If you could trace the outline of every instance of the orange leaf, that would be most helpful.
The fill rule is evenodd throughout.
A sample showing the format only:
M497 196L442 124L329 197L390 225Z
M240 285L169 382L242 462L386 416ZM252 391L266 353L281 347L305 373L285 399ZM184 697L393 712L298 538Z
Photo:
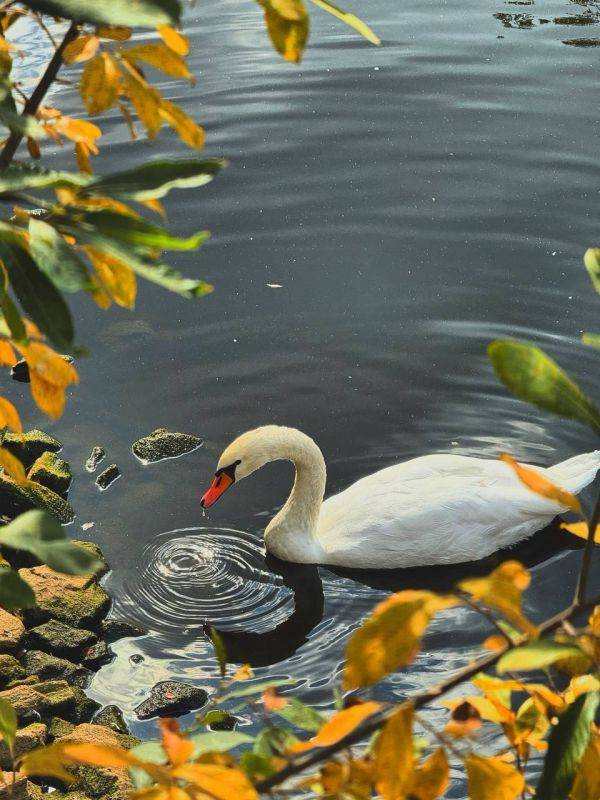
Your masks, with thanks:
M248 680L254 678L254 673L252 669L249 664L244 664L236 671L232 677L232 682Z
M102 38L118 41L126 41L132 36L132 29L124 26L111 26L106 25L96 27L96 35Z
M77 163L80 172L87 174L92 174L93 172L90 157L90 152L88 146L81 142L76 142L74 150Z
M434 752L426 759L417 766L413 773L413 777L408 796L417 800L434 800L444 794L449 784L449 765L445 751L440 748Z
M27 362L29 369L32 395L38 407L54 419L58 419L61 415L64 408L66 387L71 384L78 383L79 377L74 367L59 355L46 345L40 342L32 342L28 345L20 345L18 348Z
M159 70L173 77L191 79L192 75L187 65L181 55L174 51L162 42L155 42L153 43L135 46L123 51L124 57L133 62L142 61Z
M26 485L28 482L24 467L20 460L3 447L0 447L0 465L8 475L21 485Z
M4 340L0 339L0 366L11 367L15 364L18 360L12 347L9 342Z
M498 634L494 635L491 635L485 639L482 645L484 648L494 652L498 652L502 650L507 646L507 642L506 638Z
M294 752L320 747L324 747L337 742L350 733L364 721L380 709L380 703L371 701L355 705L336 713L323 725L318 733L310 740L296 744L290 749Z
M503 461L509 465L515 472L523 484L535 493L554 501L563 506L581 515L583 512L579 501L577 497L569 492L557 486L548 480L537 471L523 466L516 461L511 455L504 453L498 457Z
M584 522L569 523L561 522L560 528L565 530L574 535L585 540L588 538L588 524ZM600 525L598 525L594 535L594 540L596 544L600 544Z
M287 706L288 702L287 698L280 696L277 692L275 687L268 687L264 692L262 697L264 708L268 711L275 711Z
M485 758L471 753L465 760L467 771L469 796L470 800L516 800L523 790L525 785L523 775L516 768L497 757Z
M89 114L97 114L110 108L117 99L119 89L120 71L115 61L110 54L103 52L91 59L86 65L80 78L80 94Z
M215 800L258 800L258 794L246 776L239 770L235 768L213 764L186 764L175 768L170 772L173 778L185 780Z
M204 130L194 122L190 118L183 110L174 104L162 98L158 111L161 117L178 132L181 139L188 147L199 150L203 147L205 137Z
M28 151L31 157L37 160L41 157L41 151L39 143L35 139L28 137L26 141Z
M412 781L414 765L414 756L412 735L413 719L414 712L411 706L400 709L387 721L377 741L375 753L375 781L377 789L383 800L397 800L405 797Z
M116 303L127 308L134 308L137 291L137 281L135 273L126 263L93 248L87 246L85 250L94 268L103 287Z
M98 37L94 35L82 35L77 38L68 45L63 52L63 62L70 64L85 61L93 57L97 51L100 44Z
M167 216L166 212L164 207L160 201L154 198L149 198L142 201L141 202L148 208L156 213L164 220L166 220Z
M145 126L149 140L156 138L162 124L159 109L162 99L157 90L150 86L132 70L131 74L124 75L122 82L122 90L131 102L141 122Z
M161 734L162 745L166 753L170 763L174 766L179 766L185 763L192 754L195 747L193 743L181 735L181 730L178 722L174 719L161 719L159 722L159 727Z
M161 25L156 29L167 46L176 53L181 56L187 56L189 52L189 42L187 38L177 31L168 25Z
M15 407L11 402L4 398L0 397L0 428L7 427L18 433L22 433L22 426L19 415Z
M73 142L80 142L86 144L96 155L98 151L95 141L102 135L101 129L96 125L86 120L76 119L66 116L60 116L54 124L55 129Z
M347 662L344 673L344 689L350 689L373 685L386 675L409 664L418 652L421 638L434 614L441 610L455 605L458 601L455 597L437 595L429 591L413 590L405 590L391 596L376 606L371 615L353 635L348 644L346 652Z

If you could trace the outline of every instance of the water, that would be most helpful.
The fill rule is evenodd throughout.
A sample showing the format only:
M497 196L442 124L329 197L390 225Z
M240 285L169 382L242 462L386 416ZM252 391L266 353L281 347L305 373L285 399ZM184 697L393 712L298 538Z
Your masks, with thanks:
M288 466L272 465L234 489L203 519L198 505L222 448L240 431L268 422L295 425L313 436L323 449L329 468L328 494L377 469L423 453L450 452L493 457L502 449L543 465L598 446L595 437L581 426L549 417L514 399L498 384L486 359L485 345L497 336L515 336L539 343L593 396L600 397L597 353L579 344L582 330L598 331L600 299L593 293L581 262L584 247L597 244L598 168L597 88L600 50L562 44L575 38L598 39L597 5L562 2L534 4L481 0L353 4L383 38L383 48L373 48L315 9L311 45L300 68L283 62L268 48L259 11L243 0L223 0L187 11L196 87L159 79L162 90L207 127L206 155L230 158L230 168L207 188L173 194L167 204L172 225L184 234L208 226L214 237L199 253L172 255L171 264L216 284L216 293L195 303L143 286L135 316L119 309L100 314L85 299L73 301L81 338L94 357L79 364L82 379L61 422L49 426L32 407L26 422L44 426L64 441L66 454L78 471L71 494L81 523L95 522L84 534L101 544L114 568L107 581L119 611L149 627L148 637L116 644L117 660L97 674L91 691L101 702L119 702L139 736L153 736L154 722L133 722L132 710L158 679L179 678L213 689L219 670L201 627L206 619L224 630L233 657L256 665L257 676L296 677L299 696L322 707L330 706L348 637L377 601L405 586L444 587L463 574L456 568L382 576L342 574L325 568L276 567L264 559L260 532L289 489L292 475ZM398 698L446 676L472 654L485 629L469 611L454 609L436 618L415 667L384 682L377 695ZM566 605L576 581L580 552L558 533L550 533L518 553L534 571L527 609L538 620ZM124 168L146 157L185 155L173 136L165 131L154 144L130 143L117 115L108 116L99 170ZM159 426L200 434L206 445L185 458L142 467L129 452L132 441ZM83 465L93 444L102 444L123 472L123 479L100 495ZM66 112L80 108L72 89L60 87L60 100ZM581 27L552 20L578 15L591 23ZM465 796L456 773L449 796ZM70 163L66 153L55 154L56 165Z

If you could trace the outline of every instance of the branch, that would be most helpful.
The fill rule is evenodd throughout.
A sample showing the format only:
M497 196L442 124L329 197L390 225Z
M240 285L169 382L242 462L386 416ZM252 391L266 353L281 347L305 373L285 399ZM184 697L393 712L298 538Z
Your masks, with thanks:
M600 520L600 494L599 494L591 517L588 521L588 534L585 545L575 597L575 603L582 606L585 602L585 599L595 540L595 532Z
M401 708L411 706L416 710L427 705L473 677L483 670L489 669L497 663L503 655L514 647L528 641L528 637L522 636L511 645L507 644L501 649L471 663L444 682L406 700L402 703L373 716L338 742L327 747L316 748L304 756L295 759L286 766L256 784L256 789L260 792L266 792L282 783L289 778L302 772L312 766L328 759L338 752L360 741L383 727L390 717ZM586 610L600 603L600 595L581 606L576 600L567 608L540 624L539 634L549 633L561 626L562 622L580 611Z
M63 62L62 56L65 49L77 36L79 28L77 23L72 21L61 43L54 53L37 85L24 106L21 116L30 115L35 115L46 93L56 78ZM23 137L22 133L15 131L11 131L10 135L0 154L0 170L4 170L11 162Z

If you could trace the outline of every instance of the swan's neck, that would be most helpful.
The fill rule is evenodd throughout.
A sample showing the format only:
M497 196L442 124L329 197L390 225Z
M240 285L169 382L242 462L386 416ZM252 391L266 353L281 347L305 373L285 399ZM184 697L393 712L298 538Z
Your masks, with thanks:
M295 478L292 490L284 506L271 521L265 531L265 542L269 550L277 557L302 563L314 563L318 558L320 548L316 539L316 529L326 485L326 468L323 456L319 448L311 438L300 432L292 429L284 429L286 433L279 452L272 460L276 458L290 460L295 465Z

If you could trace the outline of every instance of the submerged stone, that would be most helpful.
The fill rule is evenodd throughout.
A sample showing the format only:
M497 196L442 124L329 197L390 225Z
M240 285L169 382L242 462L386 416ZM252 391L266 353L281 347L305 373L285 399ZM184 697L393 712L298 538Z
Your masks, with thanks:
M204 689L178 681L164 681L156 684L151 690L149 697L133 710L139 719L148 719L155 716L178 715L200 708L207 703L208 695Z
M94 446L85 464L85 467L88 472L94 472L101 461L105 458L106 454L106 450L100 446Z
M55 619L53 619L29 630L27 636L27 643L31 647L62 657L77 659L88 649L97 642L97 635L88 630L75 628Z
M91 680L92 672L85 667L75 664L69 660L38 650L28 650L21 657L21 669L28 675L36 675L42 680L63 679L72 684L85 688Z
M106 727L119 734L129 735L129 730L122 713L121 709L115 705L108 705L100 710L93 718L92 723Z
M20 576L30 584L36 597L36 607L26 610L26 619L34 624L45 622L52 618L76 627L87 628L95 628L107 614L110 607L110 597L92 576L69 576L55 571L44 565L30 569L19 569Z
M30 469L28 474L28 478L60 495L67 495L72 481L72 473L69 464L55 453L50 451L47 451L38 457Z
M3 441L3 447L7 449L21 461L27 470L30 468L38 457L47 451L53 452L57 452L62 449L62 445L58 440L46 433L37 429L34 429L23 434L7 433Z
M18 758L22 757L26 753L45 744L47 735L47 728L45 724L41 723L34 723L17 731L14 746L14 756ZM5 740L0 740L0 769L7 770L12 767L13 759Z
M105 490L120 477L121 474L116 464L112 464L97 476L96 480L96 484L102 492Z
M137 637L146 635L147 631L140 627L134 624L124 620L110 618L103 621L101 628L102 638L109 644L124 638Z
M104 641L98 641L86 650L81 660L83 665L87 668L93 670L97 670L102 666L111 662L115 657L114 653Z
M31 483L26 486L21 486L5 473L0 473L0 514L12 518L28 510L38 508L53 514L63 524L69 524L75 517L75 513L70 503L54 491L43 485L35 483Z
M144 464L153 463L161 460L178 457L193 451L200 447L203 443L202 439L194 435L168 431L169 430L160 427L147 436L133 443L131 452Z

